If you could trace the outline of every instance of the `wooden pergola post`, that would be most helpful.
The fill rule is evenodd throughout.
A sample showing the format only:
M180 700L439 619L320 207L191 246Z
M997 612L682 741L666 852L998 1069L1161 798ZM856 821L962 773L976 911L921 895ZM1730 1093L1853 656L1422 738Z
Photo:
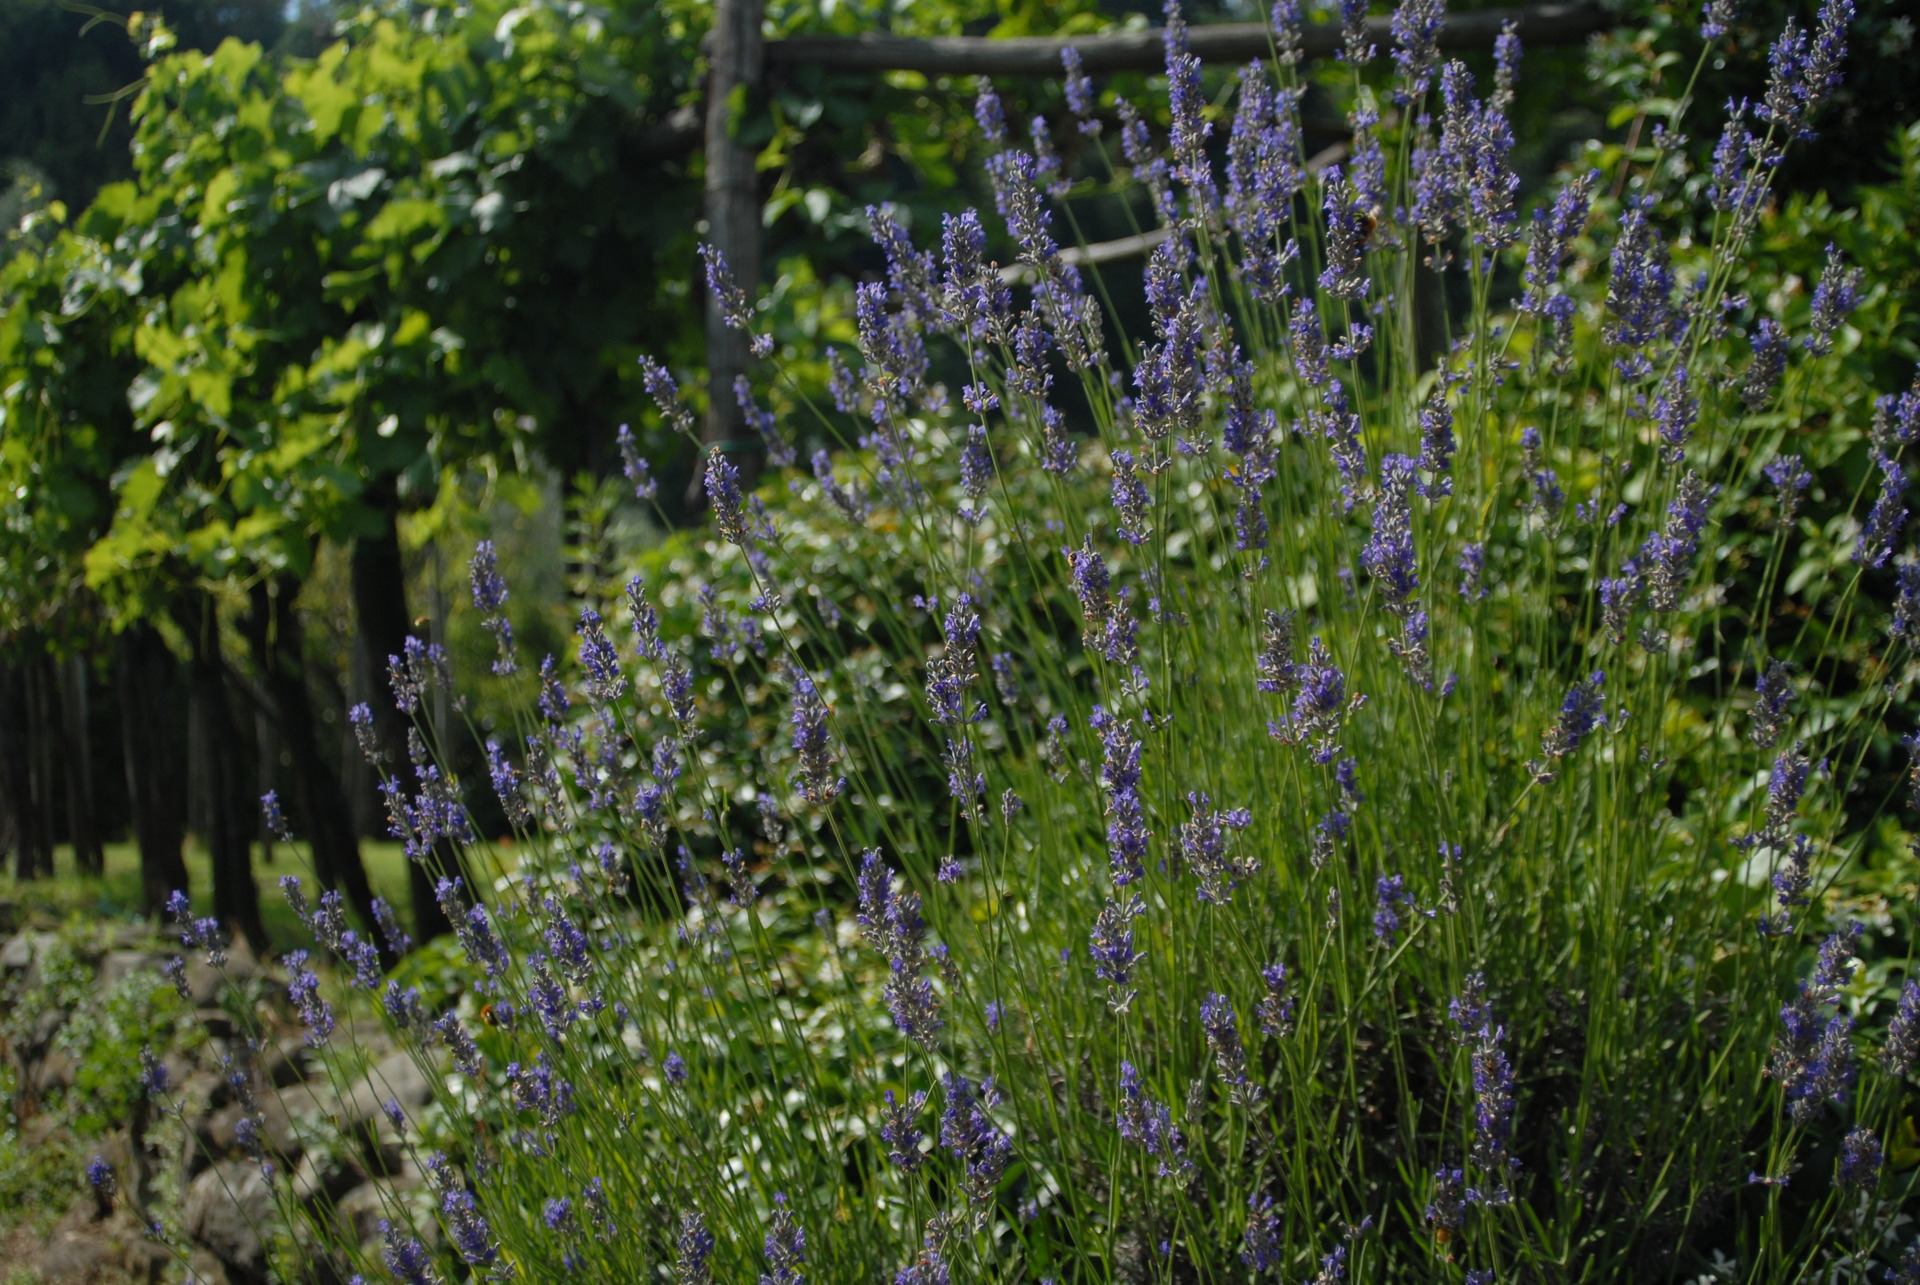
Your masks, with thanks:
M706 176L705 185L706 240L724 256L735 281L751 300L758 291L760 250L760 211L754 149L737 141L734 114L736 90L757 88L762 74L764 0L717 0L711 37L705 127ZM749 436L734 393L734 379L750 370L748 336L727 326L718 303L709 293L706 309L709 407L703 429L703 445L730 450ZM734 461L749 486L761 463L756 453L741 449ZM688 493L691 504L700 504L704 491L697 473Z

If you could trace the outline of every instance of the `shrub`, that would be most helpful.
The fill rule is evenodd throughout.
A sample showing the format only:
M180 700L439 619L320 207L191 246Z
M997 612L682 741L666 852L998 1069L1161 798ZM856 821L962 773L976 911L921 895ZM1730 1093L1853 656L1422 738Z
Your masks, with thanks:
M439 886L463 950L431 965L445 1012L392 981L331 899L304 913L433 1077L437 1102L408 1132L434 1207L392 1198L381 1240L358 1246L322 1234L289 1272L377 1278L874 1280L1521 1280L1915 1276L1920 1250L1897 1244L1912 1177L1885 1150L1908 1118L1920 996L1858 925L1827 923L1822 890L1888 819L1856 791L1910 694L1920 565L1904 548L1904 448L1920 430L1920 391L1802 423L1862 287L1843 256L1825 258L1804 312L1731 292L1783 150L1834 86L1849 9L1839 1L1778 44L1766 103L1733 111L1700 202L1674 184L1679 100L1644 147L1569 174L1529 225L1520 218L1504 117L1518 45L1504 40L1490 85L1439 59L1413 5L1378 93L1357 72L1348 158L1310 173L1301 154L1283 4L1273 65L1246 69L1230 124L1203 104L1175 10L1168 29L1172 137L1159 148L1124 116L1117 158L1150 191L1169 231L1146 272L1151 334L1115 336L1049 229L1047 156L1006 142L989 89L980 105L1016 271L993 270L981 221L948 219L938 255L874 212L887 277L857 291L861 373L836 380L834 426L858 425L857 449L787 468L779 425L764 430L790 496L744 494L726 453L705 462L715 533L651 557L622 604L588 603L575 665L523 662L500 627L500 662L529 696L516 727L490 732L490 786L514 831L510 849L472 831L465 783L436 765L430 720L408 747L379 747L394 833L423 862L459 848L469 876ZM292 991L318 1046L347 1043L319 980L296 962ZM403 712L449 675L419 646L390 675ZM499 620L508 589L485 545L472 565L477 614ZM1850 423L1869 451L1850 488L1829 483ZM956 401L927 376L934 339L967 371ZM648 377L669 422L692 419L657 366Z

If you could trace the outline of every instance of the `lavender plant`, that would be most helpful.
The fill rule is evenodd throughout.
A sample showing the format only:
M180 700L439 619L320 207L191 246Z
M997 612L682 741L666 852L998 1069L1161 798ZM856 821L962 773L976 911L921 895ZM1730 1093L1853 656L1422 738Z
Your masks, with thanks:
M1054 229L1059 159L1019 147L989 87L979 107L1013 267L990 268L986 216L949 218L936 253L874 211L886 277L858 290L858 355L836 353L827 433L855 424L850 449L789 468L798 435L739 389L790 495L748 492L724 454L704 465L715 528L690 579L646 571L581 614L577 665L517 658L491 547L474 556L474 603L530 697L517 726L487 739L490 782L456 778L424 720L386 783L393 832L423 862L458 849L468 875L439 880L468 982L444 1012L392 980L328 900L308 912L340 985L367 989L434 1086L435 1108L400 1123L434 1201L394 1198L379 1240L343 1243L318 1202L301 1275L386 1279L763 1281L1530 1280L1680 1278L1719 1263L1749 1282L1907 1272L1920 1253L1893 1240L1912 1181L1885 1162L1913 1070L1920 988L1910 982L1877 1058L1856 1023L1858 930L1826 923L1817 893L1860 837L1841 807L1914 676L1910 610L1883 636L1861 584L1907 546L1902 456L1918 418L1890 402L1873 442L1878 475L1848 509L1854 562L1795 563L1807 473L1773 411L1806 397L1862 287L1856 267L1832 263L1801 335L1732 289L1775 167L1838 82L1851 4L1834 0L1775 44L1766 102L1730 110L1695 237L1674 239L1677 101L1651 149L1568 175L1529 221L1519 211L1507 116L1521 50L1503 36L1489 87L1437 53L1438 6L1408 0L1377 84L1359 6L1346 6L1354 141L1337 164L1302 153L1297 8L1274 9L1275 60L1242 70L1228 117L1208 107L1177 7L1166 14L1171 133L1162 147L1124 103L1112 158L1091 84L1067 61L1072 110L1112 178L1144 187L1165 233L1145 275L1151 332L1118 337ZM353 1062L320 976L295 960L294 994L324 1061ZM1724 592L1731 535L1760 525L1766 555L1751 601ZM446 676L422 647L393 668L403 710ZM489 786L514 832L510 848L477 833L467 809ZM1845 717L1805 719L1810 695L1855 688L1857 655L1873 656ZM1768 628L1814 600L1828 632L1815 648ZM1423 306L1448 278L1472 306L1444 335ZM706 267L734 325L756 318L712 253ZM666 423L694 422L669 374L648 368ZM931 378L936 359L965 374L957 403ZM1723 683L1700 715L1698 676Z

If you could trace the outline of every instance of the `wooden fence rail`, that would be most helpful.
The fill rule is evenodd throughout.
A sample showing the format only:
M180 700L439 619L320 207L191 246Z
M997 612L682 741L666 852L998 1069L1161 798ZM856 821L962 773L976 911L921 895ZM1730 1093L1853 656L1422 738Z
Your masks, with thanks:
M1069 47L1079 50L1086 72L1159 71L1165 63L1160 28L1106 35L1007 38L963 37L916 38L875 33L850 36L799 36L766 42L765 57L767 68L813 66L835 71L912 71L942 75L1056 76L1062 73L1061 52ZM1532 47L1575 43L1613 23L1597 4L1549 3L1449 15L1438 35L1441 49L1489 49L1506 23L1513 22L1524 44ZM1245 62L1268 57L1272 51L1270 31L1265 22L1198 26L1189 28L1189 49L1204 62ZM1341 45L1342 35L1338 25L1310 25L1302 32L1302 45L1308 58L1330 57ZM1388 16L1368 18L1369 35L1384 49L1391 41Z

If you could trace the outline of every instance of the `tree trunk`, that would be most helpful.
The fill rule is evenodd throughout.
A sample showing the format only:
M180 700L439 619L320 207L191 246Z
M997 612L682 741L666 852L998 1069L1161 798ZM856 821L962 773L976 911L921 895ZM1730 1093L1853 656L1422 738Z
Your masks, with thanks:
M212 599L201 596L182 624L193 648L189 664L189 720L202 751L203 809L210 860L215 918L244 937L257 956L264 958L271 949L260 916L258 891L251 868L253 817L259 805L245 776L244 740L229 699L227 671L220 647L218 619Z
M51 688L50 661L43 655L32 657L24 666L26 709L26 749L33 828L30 832L34 840L31 851L35 876L54 876L54 849L58 829L54 804L55 742L58 734Z
M172 891L189 892L189 879L182 852L185 825L183 768L185 753L178 685L179 664L156 630L149 625L139 623L120 636L117 672L125 770L134 830L140 856L143 909L149 916L158 916Z
M10 849L15 859L15 877L24 882L37 877L41 867L41 852L50 840L40 830L43 817L35 798L31 757L31 720L27 664L17 659L0 659L0 801L5 805L0 811L0 854Z
M254 714L256 781L262 792L278 789L279 765L281 754L280 738L273 698L270 692L256 683L249 688ZM259 843L262 865L271 866L275 863L275 847L279 838L268 823L264 808L256 818L255 839Z
M382 531L356 540L351 569L352 591L360 641L369 681L368 700L380 746L380 770L410 792L414 782L407 747L410 722L396 707L388 681L389 657L401 655L411 626L395 515L391 506L384 511ZM456 876L460 871L457 854L444 844L437 846L428 861L408 861L415 941L423 943L452 929L435 896L438 875Z
M712 30L705 137L706 153L705 206L708 242L724 256L735 284L753 300L759 281L761 214L755 149L734 140L736 88L758 89L762 68L764 0L716 0ZM728 450L745 486L751 487L762 463L761 454L738 405L734 389L735 378L751 371L749 336L727 325L720 305L709 290L706 311L709 406L702 436L704 445ZM697 460L687 499L691 511L702 507L704 468Z
M375 929L372 896L345 792L332 763L321 749L307 681L300 622L294 604L299 582L285 578L270 586L263 582L254 587L246 629L254 662L262 678L280 738L292 759L292 814L311 844L315 877L325 890L340 891L368 928L370 937L385 951L384 940Z
M89 729L88 668L81 656L70 657L61 668L60 698L63 734L61 740L65 758L64 773L67 789L69 830L77 868L80 874L99 878L104 872L104 856L98 829L96 794L92 771L91 739Z

